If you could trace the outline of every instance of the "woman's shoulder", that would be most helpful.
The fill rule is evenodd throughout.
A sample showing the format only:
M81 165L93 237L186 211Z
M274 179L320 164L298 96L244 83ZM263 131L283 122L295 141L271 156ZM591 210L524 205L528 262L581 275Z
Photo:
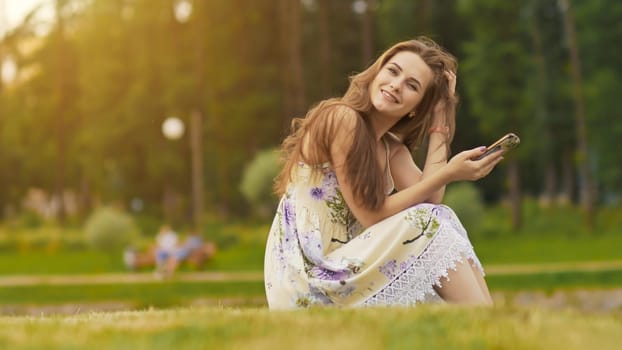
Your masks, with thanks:
M330 116L346 119L350 119L356 118L360 115L354 108L346 103L336 99L330 99L332 100L327 100L323 107L323 110L326 115L332 115Z
M315 123L328 127L325 131L331 130L339 133L344 132L348 133L355 129L360 119L359 113L349 105L337 99L332 99L328 100L325 100L315 107L311 114Z
M401 137L396 134L391 132L387 132L383 137L386 142L391 146L391 149L406 149L406 146L403 141Z

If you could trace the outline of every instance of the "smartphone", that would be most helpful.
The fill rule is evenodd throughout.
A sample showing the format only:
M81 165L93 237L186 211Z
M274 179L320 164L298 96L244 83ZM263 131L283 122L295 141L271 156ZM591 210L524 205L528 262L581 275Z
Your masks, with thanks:
M486 148L485 152L474 160L479 160L497 151L502 150L509 150L514 148L518 146L520 142L520 138L516 134L512 133L508 133L492 144Z

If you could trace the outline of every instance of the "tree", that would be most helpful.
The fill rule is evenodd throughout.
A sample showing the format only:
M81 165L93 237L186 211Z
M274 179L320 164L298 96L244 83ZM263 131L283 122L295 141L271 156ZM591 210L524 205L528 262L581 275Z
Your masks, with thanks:
M282 50L282 59L285 68L282 75L284 92L283 99L284 110L282 126L284 130L288 130L291 119L295 117L303 117L305 109L305 86L303 80L303 67L301 39L301 9L299 0L279 0L279 5L280 33L281 33L280 42Z
M577 141L576 158L580 176L580 187L581 203L587 214L587 227L593 228L594 212L594 199L592 177L589 165L585 110L583 91L583 80L581 70L581 62L576 38L574 18L572 8L568 0L559 0L560 8L563 14L564 30L568 44L570 56L570 62L573 85L573 94L575 105L575 117L577 137Z
M526 127L530 121L532 105L528 98L527 82L525 72L530 72L530 56L526 54L527 50L525 25L520 16L523 5L515 2L500 3L488 0L461 1L461 10L469 18L473 37L465 43L464 50L467 56L462 65L462 81L464 81L472 112L480 118L480 127L483 134L492 140L509 131L513 131L522 136L524 140L532 138ZM520 169L517 157L523 153L526 147L522 147L507 155L507 163L511 209L512 226L516 230L520 228L522 223L521 206Z

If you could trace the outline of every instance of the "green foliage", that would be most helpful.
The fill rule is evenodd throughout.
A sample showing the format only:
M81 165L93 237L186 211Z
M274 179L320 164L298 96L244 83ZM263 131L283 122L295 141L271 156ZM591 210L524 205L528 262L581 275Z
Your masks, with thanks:
M275 206L277 200L273 192L273 188L274 180L280 170L279 153L273 149L268 149L258 153L252 161L245 167L240 185L240 190L244 197L251 205L255 213L262 217L268 217Z
M58 227L58 226L49 224L33 228L29 228L21 226L15 226L12 222L4 227L0 227L0 252L4 255L10 255L16 252L23 254L33 253L35 255L44 254L44 255L64 252L81 251L87 248L82 231ZM8 264L16 271L18 271L13 264ZM32 258L29 260L37 260L37 258ZM46 267L50 265L46 264L42 265ZM6 273L10 273L9 269Z
M296 117L321 98L338 95L346 89L349 74L363 70L371 59L361 53L368 47L375 54L399 40L428 35L460 59L458 87L461 99L455 146L456 151L493 141L507 131L517 132L524 142L514 153L522 170L520 188L529 193L541 193L545 171L552 169L552 184L561 184L565 174L573 174L576 127L574 119L567 44L558 0L503 1L487 0L376 0L366 17L353 11L352 1L303 1L301 19L296 33L283 25L281 6L288 1L192 1L192 14L186 22L175 20L173 1L59 1L59 22L51 21L49 35L32 37L37 16L31 16L0 40L0 61L9 56L15 59L22 75L14 84L0 83L0 183L6 185L0 193L0 208L18 208L28 188L36 185L49 193L70 189L79 196L79 213L85 213L97 197L105 203L127 203L136 196L145 202L145 215L161 216L162 194L165 188L180 194L181 212L188 209L190 186L189 115L200 110L204 122L201 128L206 207L228 215L246 215L241 185L244 167L256 151L278 145L293 114L286 88L292 76L286 57L296 56L303 71L302 86L297 87ZM582 63L590 163L604 201L622 194L621 154L610 147L622 137L622 123L610 123L620 117L617 92L622 88L622 57L618 44L622 37L622 4L614 1L571 1L575 15L580 58ZM166 140L160 130L162 121L174 113L187 124L184 140ZM503 172L494 172L480 186L487 202L501 199ZM299 36L299 53L287 51L283 33ZM23 216L23 224L33 228L41 224L36 217ZM155 225L140 221L142 230L150 233ZM569 188L577 187L578 179L569 177ZM265 204L259 203L256 210L265 214ZM363 23L374 23L368 33Z
M90 246L96 249L110 253L118 252L123 247L133 242L137 237L137 229L132 217L116 209L108 207L103 207L98 209L86 220L84 231L86 240Z
M476 231L479 229L481 220L482 220L485 213L483 202L476 186L470 182L459 182L461 183L452 184L447 187L446 193L444 199L444 203L454 210L463 225L469 232Z

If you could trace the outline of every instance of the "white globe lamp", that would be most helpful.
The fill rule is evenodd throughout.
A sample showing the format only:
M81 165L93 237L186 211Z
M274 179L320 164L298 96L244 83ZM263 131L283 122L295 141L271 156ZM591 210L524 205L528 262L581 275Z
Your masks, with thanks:
M169 117L162 123L162 132L167 139L175 140L180 138L183 136L185 128L182 120L176 117Z

